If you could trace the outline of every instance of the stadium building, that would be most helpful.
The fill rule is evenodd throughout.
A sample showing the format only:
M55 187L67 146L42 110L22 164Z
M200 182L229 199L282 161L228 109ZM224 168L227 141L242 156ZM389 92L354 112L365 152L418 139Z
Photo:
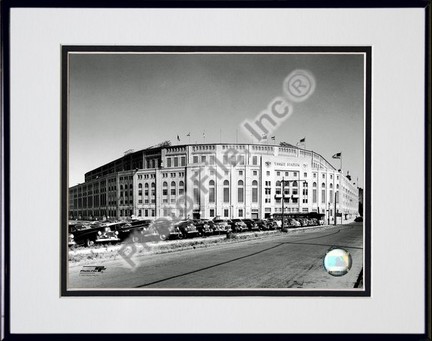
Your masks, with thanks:
M347 219L358 214L359 203L357 186L352 182L349 175L344 175L317 153L289 145L283 146L259 144L227 144L217 143L153 147L130 153L85 174L85 182L69 188L69 215L71 219L101 219L110 218L125 219L133 216L147 218L170 216L185 218L266 218L281 213L284 200L284 213L309 212L325 213L326 219L334 216L335 210Z

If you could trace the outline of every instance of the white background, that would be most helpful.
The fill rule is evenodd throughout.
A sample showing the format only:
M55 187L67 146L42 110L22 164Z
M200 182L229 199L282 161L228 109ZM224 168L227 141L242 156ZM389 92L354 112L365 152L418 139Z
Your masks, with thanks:
M125 333L170 332L383 333L422 333L424 326L424 52L424 9L295 10L277 9L222 10L100 9L13 9L11 16L11 301L11 333L30 333L121 332ZM60 127L61 45L228 45L293 46L373 46L372 85L372 298L296 298L292 297L192 298L123 297L103 298L60 298Z

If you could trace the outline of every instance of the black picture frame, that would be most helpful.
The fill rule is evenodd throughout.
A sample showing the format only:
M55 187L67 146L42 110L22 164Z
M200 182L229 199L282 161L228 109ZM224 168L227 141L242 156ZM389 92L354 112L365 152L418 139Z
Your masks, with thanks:
M3 184L4 232L2 263L4 270L4 300L2 304L5 310L4 325L4 335L6 340L30 339L37 337L48 340L60 337L67 340L78 338L85 339L107 337L102 335L80 334L36 334L11 334L10 329L10 215L9 197L11 189L9 185L10 167L10 61L9 55L10 43L9 37L10 29L10 9L27 7L34 8L128 8L193 8L197 7L208 8L335 8L424 8L426 16L425 64L426 68L425 97L425 168L425 222L425 273L426 277L425 288L425 331L421 334L333 334L312 335L325 339L340 340L348 338L354 340L366 339L371 337L392 340L431 340L431 251L431 214L430 210L431 192L431 85L430 59L431 55L430 32L430 20L431 8L430 1L354 1L347 3L340 1L316 1L312 2L288 1L202 1L198 3L193 1L178 2L174 1L151 1L147 2L131 1L106 1L102 2L72 1L11 1L5 0L1 5L2 62L3 66L2 72L3 84L2 92L3 126L3 160L4 180ZM289 334L292 338L299 339L310 338L311 334ZM64 169L66 160L62 156L62 188L65 184ZM126 334L120 337L131 340L140 338L143 336ZM62 126L62 143L66 142L65 126ZM67 207L66 197L62 195L62 207ZM62 293L66 295L64 284L62 279L61 287ZM157 339L165 336L152 334L151 337ZM287 336L272 334L275 339ZM370 153L366 153L367 157L366 161L370 163ZM187 337L201 337L198 333ZM370 143L370 132L365 143ZM366 101L369 107L366 111L370 113L370 102ZM237 337L234 335L225 334L225 337ZM369 206L366 210L371 209L370 202L366 199ZM94 291L91 296L99 296ZM65 256L62 250L62 260ZM365 267L370 271L370 265ZM66 238L63 231L62 238ZM216 336L206 335L211 338Z

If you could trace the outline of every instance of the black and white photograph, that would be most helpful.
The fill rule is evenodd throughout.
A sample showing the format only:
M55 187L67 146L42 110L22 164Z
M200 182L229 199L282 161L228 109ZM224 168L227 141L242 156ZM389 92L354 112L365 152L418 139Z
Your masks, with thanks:
M126 339L170 337L186 334L188 338L261 335L278 338L341 340L377 337L384 340L430 340L431 200L430 2L425 0L374 3L360 0L348 3L321 1L311 3L279 1L138 2L129 0L91 3L77 2L3 0L1 8L2 145L1 206L0 339L66 338L103 339L112 334Z
M131 290L138 294L156 290L228 292L234 290L259 293L264 290L288 294L317 291L364 295L366 250L363 197L366 169L365 160L367 49L314 51L290 50L201 50L129 51L76 49L65 47L67 103L67 173L68 185L67 236L65 269L67 292L71 293L89 290Z

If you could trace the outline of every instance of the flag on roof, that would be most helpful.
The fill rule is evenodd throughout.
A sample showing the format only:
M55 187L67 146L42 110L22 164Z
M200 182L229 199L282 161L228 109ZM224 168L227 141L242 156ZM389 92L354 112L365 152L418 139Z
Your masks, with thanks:
M331 157L334 159L340 159L342 155L342 153L340 152L335 154Z

